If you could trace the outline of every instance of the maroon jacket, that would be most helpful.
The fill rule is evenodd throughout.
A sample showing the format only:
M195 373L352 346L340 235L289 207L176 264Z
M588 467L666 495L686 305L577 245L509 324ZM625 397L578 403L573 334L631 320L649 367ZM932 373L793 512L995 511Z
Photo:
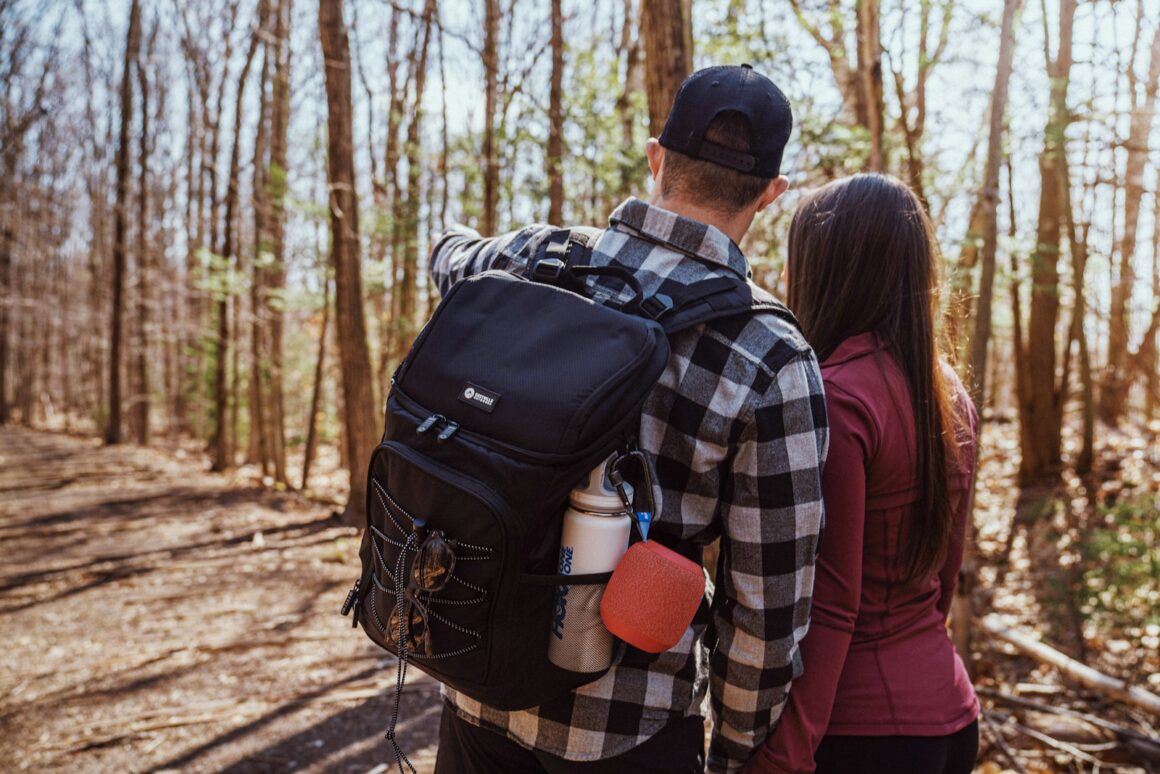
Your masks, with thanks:
M793 685L787 705L774 732L752 757L747 772L813 772L814 752L824 735L937 736L958 732L978 717L979 705L962 661L946 635L946 621L962 559L977 427L976 411L952 368L942 367L958 391L958 410L969 419L970 435L962 439L961 462L950 483L956 518L948 555L938 575L925 582L905 582L900 552L919 498L914 460L914 420L905 376L874 333L847 338L822 365L830 427L830 447L824 473L825 531L816 572L811 624L802 646L804 673Z

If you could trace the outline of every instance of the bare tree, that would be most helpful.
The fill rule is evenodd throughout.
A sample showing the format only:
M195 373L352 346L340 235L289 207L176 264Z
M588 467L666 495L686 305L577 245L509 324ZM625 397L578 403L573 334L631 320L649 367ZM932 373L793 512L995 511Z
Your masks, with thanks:
M624 76L623 85L616 102L616 111L620 118L622 145L627 149L634 145L634 112L631 108L631 101L634 93L638 93L644 89L641 56L641 43L639 34L634 34L634 20L638 17L633 0L623 0L623 19L617 54L624 62ZM639 166L625 163L621 165L617 199L622 200L633 188L633 173Z
M314 373L309 410L307 420L301 486L304 490L308 488L310 473L317 443L317 417L320 407L323 378L325 368L326 352L331 303L329 269L323 265L323 284L322 317L318 342L318 351Z
M932 50L930 43L932 28L932 0L921 0L919 7L919 37L917 50L916 77L913 91L907 91L902 70L897 67L893 68L893 78L900 109L897 124L902 134L906 149L906 180L929 212L924 180L925 164L921 146L924 135L927 112L927 86L933 68L942 60L950 40L950 25L956 5L955 0L948 0L943 6L935 43ZM1004 104L1006 87L1004 83Z
M1158 351L1157 340L1160 335L1160 196L1155 197L1153 236L1152 245L1152 309L1149 326L1146 330L1136 357L1137 366L1145 375L1145 420L1150 421L1156 418L1158 405L1160 405L1160 359L1157 355Z
M386 132L383 147L383 168L381 174L376 159L373 138L369 138L374 209L377 219L371 234L372 263L382 266L384 279L381 287L372 292L372 307L378 331L379 347L376 368L376 386L384 393L396 347L395 324L398 300L394 297L396 270L395 262L399 241L398 211L401 187L397 171L400 155L400 135L406 89L399 74L399 31L402 9L392 6L389 26L386 58L387 90ZM367 94L368 116L368 131L375 124L374 93L365 77L356 50L356 61Z
M1069 119L1067 95L1072 59L1072 42L1076 0L1061 0L1060 6L1058 50L1054 58L1049 58L1050 100L1049 115L1044 134L1044 148L1039 161L1041 184L1036 245L1031 257L1031 298L1026 351L1027 373L1026 388L1020 398L1021 476L1032 479L1056 473L1060 462L1060 428L1059 423L1061 394L1057 385L1055 330L1059 315L1059 266L1063 207L1060 182L1066 160L1066 129Z
M884 128L882 53L878 0L860 0L856 4L857 19L856 24L857 70L866 127L870 135L871 147L868 168L880 172L885 169L885 158L883 146Z
M684 0L642 0L641 29L645 55L645 76L649 115L649 130L652 137L660 135L677 90L685 78L692 72L693 52L690 4Z
M370 361L367 347L359 253L358 206L353 153L351 75L351 59L341 0L319 0L319 30L324 63L328 112L328 172L330 184L331 242L331 262L335 272L336 314L350 484L350 498L343 517L350 523L360 525L365 509L365 465L377 439L379 424L375 415Z
M484 131L482 147L482 157L484 190L483 213L480 228L483 235L493 235L497 227L497 214L499 179L499 166L496 145L496 117L499 82L499 0L484 0L484 40L482 54L485 84Z
M257 123L254 142L252 170L252 191L255 241L250 266L250 348L248 395L250 424L248 461L259 464L264 475L269 475L271 467L269 430L267 426L267 403L265 395L263 373L268 367L264 350L266 320L262 311L264 287L267 273L265 269L270 251L270 221L272 217L268 180L269 168L267 159L270 141L271 100L269 87L274 56L270 46L273 36L274 16L279 9L266 6L267 13L259 21L262 52L262 65L259 71Z
M137 443L143 445L149 444L151 401L148 364L149 346L148 333L152 259L150 242L149 176L150 154L149 81L144 63L139 57L136 66L137 79L140 95L141 130L139 140L138 162L139 168L138 199L136 323L133 396L131 405L130 422ZM155 21L147 43L145 61L152 60L158 28Z
M1061 198L1064 208L1064 217L1071 259L1074 297L1067 343L1064 352L1060 389L1061 396L1057 409L1060 415L1056 422L1061 425L1063 405L1069 392L1073 342L1078 342L1083 411L1081 451L1075 462L1076 471L1082 473L1091 471L1094 459L1094 426L1095 414L1093 378L1086 333L1084 327L1087 306L1086 299L1085 278L1089 252L1088 237L1090 230L1090 220L1077 227L1071 194L1070 167L1065 157L1063 171L1060 176Z
M215 421L211 446L213 454L212 470L221 471L233 466L234 447L229 429L232 424L229 409L230 391L227 387L227 376L231 368L227 363L231 348L230 302L232 295L227 278L237 250L235 221L239 198L240 151L245 89L250 69L261 39L259 22L254 28L237 82L232 143L228 172L224 222L218 258L221 262L221 281L216 302L216 344L214 382ZM258 19L263 17L267 0L259 0ZM237 322L235 313L234 329L236 333ZM233 371L238 373L235 361Z
M274 74L270 136L270 160L266 183L269 189L270 212L270 262L261 297L261 312L266 322L263 352L269 366L262 371L263 396L267 406L267 448L276 481L287 484L285 444L285 411L283 389L283 338L284 316L282 300L286 282L286 250L285 239L288 139L290 116L290 41L293 0L278 0L273 40Z
M14 322L11 309L16 293L17 278L13 276L14 253L16 245L16 212L19 202L17 167L25 147L25 137L47 113L45 98L48 79L55 69L55 52L46 59L31 89L14 87L35 68L30 55L33 42L31 26L14 5L0 3L0 80L6 85L0 101L0 226L0 425L10 421L11 412L10 389L10 363L13 355L11 337Z
M1119 278L1113 287L1109 323L1108 358L1100 389L1099 412L1102 419L1112 425L1121 417L1131 379L1127 368L1129 357L1129 321L1128 306L1136 282L1135 262L1140 210L1145 191L1144 174L1150 152L1149 141L1155 116L1158 87L1160 83L1160 24L1157 23L1151 47L1150 62L1142 101L1137 100L1137 78L1133 61L1129 61L1127 75L1128 89L1132 102L1129 133L1126 144L1127 150L1126 172L1124 186L1124 223L1119 245ZM1137 31L1143 25L1144 3L1140 2Z
M982 409L986 393L987 354L991 333L993 288L996 269L997 231L997 214L999 198L999 177L1002 160L1006 105L1014 51L1014 21L1023 0L1005 0L1000 35L999 59L990 104L989 136L983 183L976 201L969 233L960 260L961 268L972 268L980 257L980 247L977 240L981 236L981 272L968 368L970 391L975 404Z
M421 22L422 40L413 53L411 70L413 74L415 89L414 101L415 105L408 128L405 148L407 167L407 193L401 219L404 235L401 287L397 291L400 299L398 324L401 349L409 347L416 331L416 298L418 287L418 259L420 223L419 216L422 163L421 152L421 133L423 122L422 104L425 91L428 53L435 5L434 0L425 0Z
M126 50L120 96L120 127L116 166L117 184L114 223L112 317L110 340L109 377L109 412L104 437L106 444L116 444L122 441L121 374L124 292L126 261L126 236L129 175L129 125L132 120L133 100L132 72L139 58L141 35L140 0L132 0L126 42Z
M563 121L562 88L564 62L563 19L562 0L551 0L551 70L549 94L549 134L546 158L547 162L547 175L549 183L549 199L548 222L554 224L561 224L564 193L563 180Z
M827 53L835 80L843 100L843 106L856 125L866 130L870 144L870 152L866 160L866 168L872 170L884 170L884 108L882 96L882 55L878 0L859 0L855 4L855 24L853 52L848 49L847 15L841 0L826 0L826 26L818 24L803 7L801 0L790 0L793 11L800 24Z

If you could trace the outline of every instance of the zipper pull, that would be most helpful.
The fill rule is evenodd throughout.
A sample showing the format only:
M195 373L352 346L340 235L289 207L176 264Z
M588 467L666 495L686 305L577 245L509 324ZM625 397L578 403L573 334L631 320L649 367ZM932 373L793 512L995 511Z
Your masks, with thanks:
M349 614L354 606L358 595L361 579L356 579L355 583L348 593L341 609L341 615L345 616Z
M450 439L459 428L459 424L450 420L446 420L446 425L437 437L437 442L444 442Z
M421 434L425 433L431 429L440 421L446 419L442 415L436 413L426 418L417 428L417 433Z

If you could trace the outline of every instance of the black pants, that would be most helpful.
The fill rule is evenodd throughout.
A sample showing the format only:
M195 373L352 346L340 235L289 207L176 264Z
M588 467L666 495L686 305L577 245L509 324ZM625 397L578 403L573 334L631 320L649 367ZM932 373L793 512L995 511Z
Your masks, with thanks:
M970 774L974 766L978 749L978 720L952 735L936 737L892 736L873 737L865 736L825 736L815 754L818 774L842 774L848 772L863 774Z
M658 774L701 774L704 769L704 725L701 717L684 718L665 727L657 734L637 747L616 757L593 762L572 762L542 752L530 751L500 734L474 725L462 719L445 702L442 714L435 774L631 774L635 772L654 772Z

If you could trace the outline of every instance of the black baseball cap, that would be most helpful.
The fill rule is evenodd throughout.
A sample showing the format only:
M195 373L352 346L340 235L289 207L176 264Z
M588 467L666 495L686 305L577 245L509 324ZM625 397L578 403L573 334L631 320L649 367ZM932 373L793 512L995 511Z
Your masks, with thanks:
M783 152L792 128L792 115L788 99L772 81L754 70L748 63L737 66L718 66L702 69L689 76L679 88L659 140L661 146L694 158L705 160L758 177L773 178L778 176ZM705 131L714 118L724 111L737 111L748 118L751 129L750 152L739 151L704 139Z

